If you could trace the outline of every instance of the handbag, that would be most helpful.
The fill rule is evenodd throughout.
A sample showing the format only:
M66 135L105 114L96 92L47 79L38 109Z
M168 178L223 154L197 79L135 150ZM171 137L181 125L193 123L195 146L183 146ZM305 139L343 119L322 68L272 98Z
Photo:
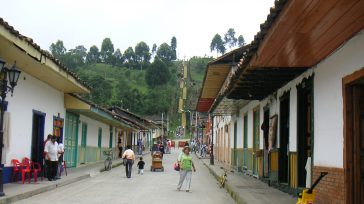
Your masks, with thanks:
M180 171L180 166L178 162L175 162L173 166L174 170L176 171Z

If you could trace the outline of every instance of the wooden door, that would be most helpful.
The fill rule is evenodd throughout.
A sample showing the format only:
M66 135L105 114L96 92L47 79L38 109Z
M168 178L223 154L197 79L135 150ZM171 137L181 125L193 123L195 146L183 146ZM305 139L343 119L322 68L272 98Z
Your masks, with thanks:
M254 110L253 115L253 151L256 152L259 150L260 142L260 113L259 108L258 108ZM258 175L258 159L255 153L253 156L253 175Z
M289 104L290 106L288 94L285 98L281 98L280 103L280 135L279 162L279 182L288 184L289 172L289 156L288 158L289 152Z
M364 86L363 85L359 86L353 86L353 116L354 116L353 121L354 147L354 187L354 203L364 203Z
M65 132L65 136L64 141L65 151L64 155L67 166L68 167L76 167L77 161L77 156L78 136L78 123L79 119L78 115L77 115L67 112L66 115Z

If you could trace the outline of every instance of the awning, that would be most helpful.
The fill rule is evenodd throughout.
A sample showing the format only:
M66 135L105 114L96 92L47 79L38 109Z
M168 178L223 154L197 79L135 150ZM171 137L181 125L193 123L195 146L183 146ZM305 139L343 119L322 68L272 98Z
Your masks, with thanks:
M66 94L64 95L65 107L67 111L83 115L101 122L109 125L123 129L133 129L135 128L131 126L125 122L119 119L106 109L100 108L91 103L89 103L86 101L74 95Z
M265 23L261 25L261 31L256 35L254 40L247 48L248 52L243 57L243 62L239 64L239 68L224 92L219 94L220 101L223 96L232 99L260 100L265 98L308 69L317 64L327 57L353 36L364 28L364 1L340 1L336 0L328 1L318 1L296 0L289 1L283 0L275 1L275 7L271 9L271 13L269 14Z
M240 47L230 52L225 54L210 62L207 65L200 96L197 105L197 111L202 112L207 112L210 110L211 106L214 102L220 91L226 79L232 68L237 65L242 56L245 52L245 47Z

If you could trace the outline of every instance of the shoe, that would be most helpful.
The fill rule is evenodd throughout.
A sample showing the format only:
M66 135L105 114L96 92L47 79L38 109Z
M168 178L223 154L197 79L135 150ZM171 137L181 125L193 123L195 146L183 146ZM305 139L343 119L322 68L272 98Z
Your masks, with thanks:
M190 191L190 190L186 190L187 193L192 191Z

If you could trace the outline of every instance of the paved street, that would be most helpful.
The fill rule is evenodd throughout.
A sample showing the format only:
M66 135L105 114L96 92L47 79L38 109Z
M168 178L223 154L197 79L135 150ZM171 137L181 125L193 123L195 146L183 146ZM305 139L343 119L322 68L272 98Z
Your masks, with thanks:
M176 187L179 177L178 172L174 171L172 167L173 163L176 159L179 151L175 150L170 154L165 155L163 162L165 168L165 172L150 172L151 159L150 154L144 156L146 163L146 167L144 175L138 175L136 165L134 165L132 179L126 179L124 166L115 168L108 172L102 173L92 178L88 179L69 185L17 202L26 204L33 203L50 203L54 204L59 203L104 203L141 204L145 203L152 204L168 204L187 204L201 204L205 203L214 204L229 204L235 203L224 189L219 188L216 181L205 166L196 157L194 160L198 171L192 175L191 193L183 191L177 192Z

